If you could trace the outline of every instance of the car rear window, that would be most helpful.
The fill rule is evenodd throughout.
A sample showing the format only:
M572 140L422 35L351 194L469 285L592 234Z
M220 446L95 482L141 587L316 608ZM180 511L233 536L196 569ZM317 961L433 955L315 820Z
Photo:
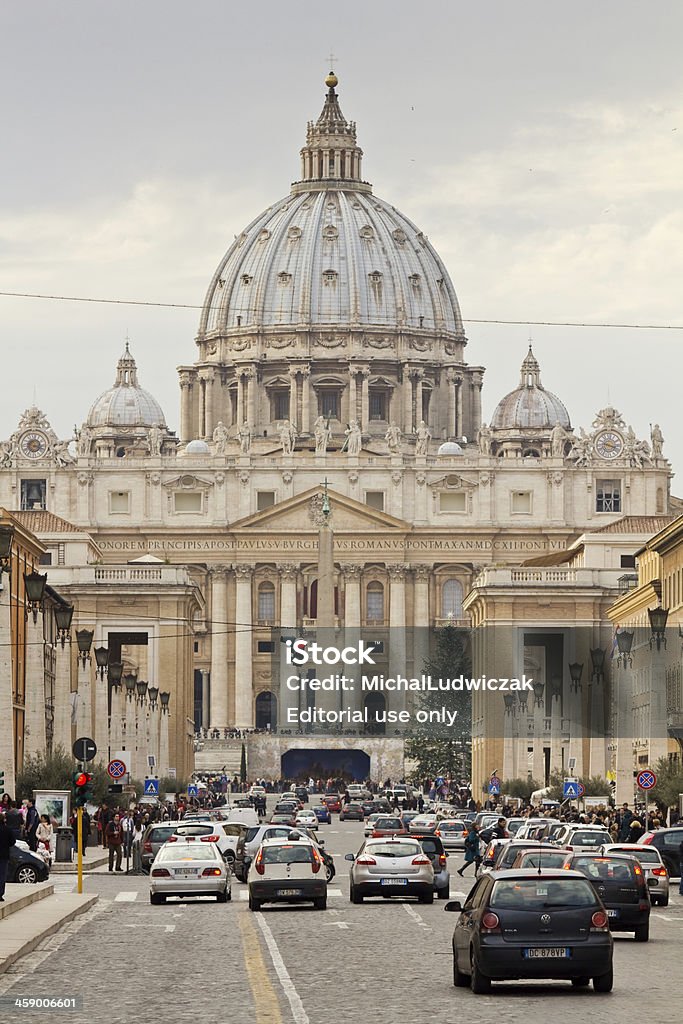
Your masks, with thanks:
M544 851L540 852L528 852L521 855L519 862L519 868L546 868L551 867L553 868L561 866L564 862L566 855L566 851Z
M207 861L216 859L215 849L212 846L204 844L198 845L182 844L169 844L162 847L157 856L156 860L176 860L185 859Z
M176 831L176 835L191 835L195 836L208 835L213 833L214 829L213 825L205 825L190 823L186 825L180 826Z
M153 843L164 843L172 835L176 832L178 826L173 826L157 827L152 830L149 836L149 841Z
M459 821L454 822L448 821L442 821L439 826L439 828L442 832L447 831L454 831L459 832L464 831L464 824Z
M440 854L443 849L441 842L437 838L433 838L421 838L420 841L422 848L428 855Z
M642 846L637 850L616 848L608 852L621 854L625 856L632 856L642 863L653 864L660 864L661 858L657 850L646 846Z
M259 827L251 827L247 829L245 835L245 843L248 843L255 839L259 831Z
M552 906L561 907L588 907L596 905L597 898L589 882L577 878L555 879L540 879L502 880L495 882L489 902L490 906L500 909L538 910Z
M398 843L374 844L367 845L364 852L371 856L389 857L394 858L419 855L421 851L420 847L415 843L396 842Z
M591 880L620 881L635 881L635 864L623 859L612 858L606 856L601 858L587 857L577 857L572 859L572 868L582 872Z
M601 846L608 841L607 837L610 833L594 831L596 832L585 831L585 832L578 831L573 833L569 840L571 845L594 846Z
M374 823L375 827L380 829L395 828L399 829L403 826L400 818L378 817Z
M266 847L262 848L262 859L264 863L310 863L312 860L312 851L310 847L302 846L285 846Z
M666 832L663 837L665 846L679 846L683 840L683 830L674 830L676 831Z

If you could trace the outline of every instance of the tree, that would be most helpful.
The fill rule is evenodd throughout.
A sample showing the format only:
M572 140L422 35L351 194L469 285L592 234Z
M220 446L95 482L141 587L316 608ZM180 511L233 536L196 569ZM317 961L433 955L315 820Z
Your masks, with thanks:
M471 693L464 690L435 690L421 692L418 710L429 712L445 709L458 715L452 728L430 724L418 725L406 743L405 752L407 757L417 762L413 777L417 780L427 777L434 778L440 775L469 779L471 772L470 740L471 736ZM436 646L433 656L426 661L423 672L434 680L443 679L453 679L461 675L467 677L470 672L470 659L466 648L467 632L452 626L444 626L436 632Z
M244 742L242 742L241 747L240 770L240 780L242 784L246 783L247 779L247 770L246 747Z
M45 752L40 752L25 759L22 770L17 777L17 799L22 800L33 796L34 790L64 790L71 791L72 777L78 762L59 744L49 755ZM104 801L111 803L113 798L107 794L112 781L103 765L89 762L86 766L86 770L93 775L93 801L98 804Z
M612 793L612 789L608 781L603 776L592 776L590 777L581 777L577 779L584 787L584 796L602 796L609 798ZM563 795L565 774L561 770L556 770L550 773L548 798L554 800L561 801L565 800ZM607 804L610 799L606 799Z
M532 793L536 791L541 787L537 780L530 778L525 779L521 778L515 778L508 780L503 780L501 784L501 793L505 796L529 802Z
M670 807L678 807L679 795L683 793L683 769L678 762L672 762L665 758L660 758L654 768L657 779L657 785L647 793L648 801L653 800L665 815Z

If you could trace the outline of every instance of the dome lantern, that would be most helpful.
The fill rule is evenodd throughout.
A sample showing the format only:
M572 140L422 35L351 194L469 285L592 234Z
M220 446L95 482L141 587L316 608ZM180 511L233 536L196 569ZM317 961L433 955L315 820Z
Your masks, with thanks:
M331 71L325 80L328 90L321 113L316 122L310 121L307 127L306 143L301 151L301 181L293 185L294 191L304 191L308 189L325 187L326 182L334 181L338 187L341 181L347 186L352 181L357 189L361 185L369 192L372 186L362 182L361 173L362 151L356 142L356 123L347 121L342 113L335 88L339 78Z

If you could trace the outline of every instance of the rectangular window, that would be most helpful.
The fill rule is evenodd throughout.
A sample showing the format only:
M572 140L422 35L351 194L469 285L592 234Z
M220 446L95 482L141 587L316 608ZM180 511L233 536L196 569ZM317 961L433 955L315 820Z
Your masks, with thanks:
M42 479L23 479L21 482L21 510L44 510L46 507L46 480Z
M289 418L290 414L290 395L289 391L281 390L273 392L272 404L273 402L273 420L285 420Z
M636 564L636 560L635 555L620 555L620 567L625 568L635 568Z
M273 641L257 641L257 653L274 653L275 645Z
M39 562L40 565L52 565L52 551L47 551L40 555Z
M110 492L109 496L110 512L112 514L126 514L130 512L130 492L122 492Z
M465 491L460 492L444 492L439 494L439 511L442 513L463 513L467 511L467 496Z
M257 491L257 511L262 511L275 505L275 491Z
M369 395L369 416L371 420L387 420L387 397L385 391L370 390Z
M596 512L621 512L620 481L616 480L598 480L596 491Z
M338 389L321 389L319 393L319 414L326 418L336 419L340 420L340 393Z
M528 491L515 491L511 493L511 513L518 514L530 513L532 510L532 494Z
M385 494L381 491L367 491L365 494L365 502L368 507L381 511L384 511Z
M367 594L367 619L371 622L383 622L384 618L384 590L381 588L377 590L368 589Z
M202 492L174 492L174 511L177 513L201 513L203 509Z

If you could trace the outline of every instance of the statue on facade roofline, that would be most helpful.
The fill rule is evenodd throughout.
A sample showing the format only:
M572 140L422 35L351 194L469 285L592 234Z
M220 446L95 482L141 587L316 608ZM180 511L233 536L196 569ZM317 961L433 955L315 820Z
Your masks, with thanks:
M329 419L326 420L324 416L320 415L316 420L314 426L315 448L316 454L325 454L332 434L329 424Z
M284 455L291 455L294 450L297 437L297 430L287 419L278 430L282 450Z
M400 429L396 424L392 422L385 433L385 440L387 444L389 452L393 454L400 454L401 450L401 441L402 433Z
M557 421L551 432L550 438L551 446L551 457L563 457L565 452L566 432L562 425Z
M653 427L651 424L651 448L653 458L658 458L662 456L662 454L664 439L659 424L655 423Z
M252 440L252 431L250 425L245 421L244 421L238 432L237 436L240 446L241 453L244 455L248 455L250 453Z
M229 437L228 430L220 420L214 430L212 436L215 454L222 455L226 454Z
M428 453L429 443L432 437L431 433L424 420L423 419L420 423L416 433L416 455L425 455Z
M344 446L349 456L357 456L361 453L362 437L360 426L356 420L352 420L348 425L345 431L346 439Z

